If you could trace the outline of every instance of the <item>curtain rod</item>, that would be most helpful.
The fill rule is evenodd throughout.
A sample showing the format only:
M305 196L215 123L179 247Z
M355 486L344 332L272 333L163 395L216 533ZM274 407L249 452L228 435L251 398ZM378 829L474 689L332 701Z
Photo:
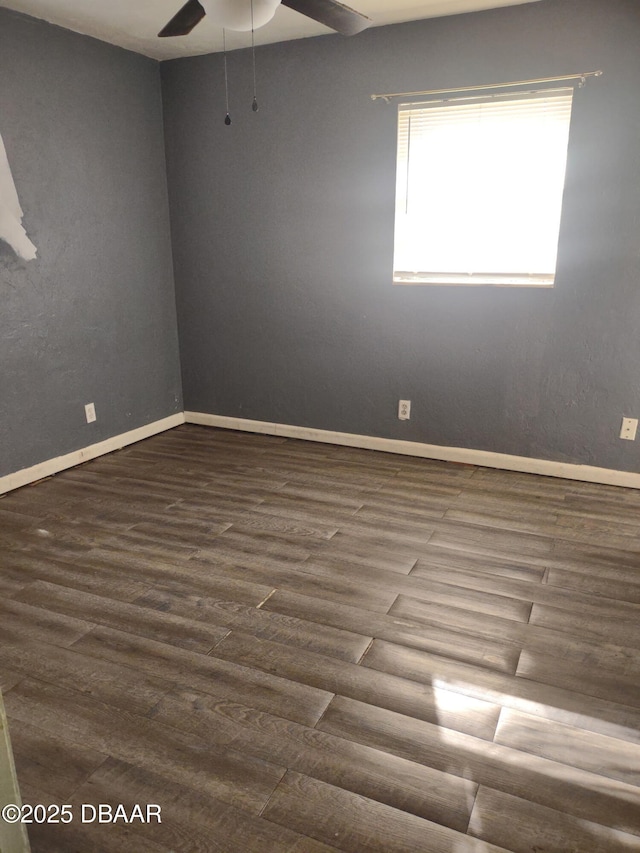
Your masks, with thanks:
M408 98L471 92L508 88L526 85L535 85L568 81L578 81L581 88L588 77L600 77L603 73L602 69L597 71L554 77L525 80L499 84L490 84L483 86L479 86L432 90L400 93L374 94L370 96L372 100L383 100L388 103L393 98Z

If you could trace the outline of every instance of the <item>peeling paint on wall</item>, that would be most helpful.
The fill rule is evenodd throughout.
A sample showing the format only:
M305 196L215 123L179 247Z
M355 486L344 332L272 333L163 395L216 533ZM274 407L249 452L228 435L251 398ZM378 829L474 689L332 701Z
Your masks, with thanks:
M37 249L29 239L22 224L23 214L11 172L4 144L0 135L0 239L6 241L20 257L26 260L36 259Z

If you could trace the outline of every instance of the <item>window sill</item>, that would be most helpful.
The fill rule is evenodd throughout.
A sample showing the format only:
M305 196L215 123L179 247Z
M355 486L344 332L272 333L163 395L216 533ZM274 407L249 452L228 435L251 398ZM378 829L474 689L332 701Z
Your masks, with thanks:
M393 285L436 285L461 286L522 287L553 288L555 276L551 274L542 274L526 275L514 273L510 274L496 273L477 274L409 272L399 271L393 274Z

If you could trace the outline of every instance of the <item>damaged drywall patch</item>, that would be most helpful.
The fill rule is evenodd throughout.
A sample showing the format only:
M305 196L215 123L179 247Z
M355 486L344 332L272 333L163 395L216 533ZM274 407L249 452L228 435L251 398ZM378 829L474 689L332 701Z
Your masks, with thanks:
M16 189L11 172L2 136L0 134L0 240L6 241L20 257L26 260L36 259L37 249L29 239L22 224L23 212L20 205Z

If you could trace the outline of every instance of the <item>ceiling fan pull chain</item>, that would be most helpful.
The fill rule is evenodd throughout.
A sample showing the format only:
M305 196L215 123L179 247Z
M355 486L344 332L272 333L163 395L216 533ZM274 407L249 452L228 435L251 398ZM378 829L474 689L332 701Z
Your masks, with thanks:
M253 95L252 108L253 112L257 112L259 108L257 98L256 73L255 41L254 32L254 0L251 0L251 25L252 47L253 82Z
M229 96L228 77L227 62L226 39L226 32L223 27L223 52L224 74L226 109L226 115L224 121L227 126L231 125L231 119L229 109Z

